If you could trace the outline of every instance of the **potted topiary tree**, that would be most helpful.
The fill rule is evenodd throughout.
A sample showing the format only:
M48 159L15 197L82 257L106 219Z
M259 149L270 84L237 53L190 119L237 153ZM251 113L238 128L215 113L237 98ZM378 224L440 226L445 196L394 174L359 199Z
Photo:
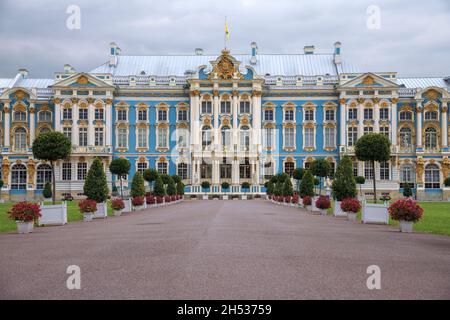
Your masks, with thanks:
M412 190L409 183L406 182L405 184L404 182L403 195L405 198L409 198L413 196Z
M413 231L413 223L419 221L423 216L423 209L413 200L409 198L404 198L406 199L401 199L396 201L392 204L388 208L390 216L393 220L399 221L400 225L400 231L410 233Z
M356 197L357 192L356 187L355 179L353 175L353 167L351 159L347 156L343 156L337 167L335 175L332 184L332 195L334 199L334 205L333 212L334 216L339 217L344 217L348 215L345 212L341 210L341 202L343 199Z
M97 202L94 200L90 199L86 199L79 202L79 208L80 212L83 214L83 221L86 222L91 222L95 213L96 211L97 213Z
M167 195L170 196L170 201L175 201L176 191L176 186L175 182L173 178L169 176L167 187Z
M150 169L146 169L143 173L143 176L144 180L148 182L149 184L150 191L153 191L155 182L159 174L157 170L153 168L148 168Z
M4 201L1 197L2 187L3 189L4 184L3 180L0 179L0 203L4 203Z
M48 182L46 182L44 188L43 193L44 201L46 201L47 202L52 201L52 191L51 184Z
M162 204L164 201L164 197L166 193L162 179L160 175L158 175L155 181L154 189L154 193L155 195L157 204Z
M117 158L113 160L112 160L109 166L110 172L118 176L120 183L120 190L121 198L124 199L123 192L123 176L128 175L131 167L131 165L127 158Z
M314 180L313 176L309 170L306 170L302 178L300 188L300 197L302 198L302 202L304 206L308 206L304 203L305 197L305 196L312 197L314 196L314 187L313 180ZM311 201L308 205L309 206L311 205Z
M130 194L132 198L132 203L135 211L136 210L141 210L145 208L145 189L144 180L142 176L139 172L136 172L133 177Z
M183 198L185 190L185 186L183 182L180 179L179 183L178 181L176 186L177 190L177 194L179 195L179 198L180 202Z
M229 189L230 188L230 184L227 182L222 182L221 186L222 192L226 193ZM228 195L224 194L222 197L223 200L228 200Z
M17 226L18 233L22 234L27 233L33 232L34 222L38 220L41 215L40 211L40 206L37 204L28 202L24 201L26 202L21 202L14 204L8 213L9 214L9 218L15 221Z
M319 195L318 199L317 199L315 204L318 209L320 209L321 214L322 216L326 216L327 214L327 210L331 207L330 198L327 196Z
M289 205L292 205L291 200L291 199L293 195L293 187L290 179L286 179L284 183L283 184L283 190L284 202Z
M88 199L95 200L97 204L97 210L94 214L93 218L107 218L107 206L106 202L109 192L106 177L101 160L99 158L95 158L88 172L83 188L84 194Z
M207 192L209 191L210 186L210 182L208 181L203 181L201 184L201 186L203 190L206 193L203 196L203 200L208 200L209 196L208 198Z
M114 216L120 216L125 206L124 201L120 198L116 198L111 201L111 205L114 213Z
M322 178L327 177L330 173L331 169L329 161L325 159L321 158L322 159L317 159L311 162L310 165L309 169L313 176L317 176L319 180L318 183L314 183L314 185L319 185L319 195L321 195L322 187Z
M360 202L355 198L344 198L340 204L341 210L347 214L347 217L349 221L356 221L357 217L357 213L361 208Z
M300 184L304 174L305 170L306 169L300 168L295 168L293 172L293 179L296 180L296 188L297 194L300 190Z
M360 185L359 186L359 197L360 201L364 201L365 198L364 197L362 193L362 185L365 184L365 177L363 176L357 176L355 179L356 184Z
M250 184L248 182L244 182L241 184L241 188L244 193L241 197L242 200L247 200L247 196L246 192L248 192L250 187Z

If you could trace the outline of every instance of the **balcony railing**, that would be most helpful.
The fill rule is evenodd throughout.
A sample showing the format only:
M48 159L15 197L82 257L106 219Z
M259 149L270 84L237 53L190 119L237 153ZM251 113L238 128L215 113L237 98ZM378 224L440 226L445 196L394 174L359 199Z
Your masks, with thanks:
M107 146L72 146L72 152L75 153L112 153L112 151L111 147Z

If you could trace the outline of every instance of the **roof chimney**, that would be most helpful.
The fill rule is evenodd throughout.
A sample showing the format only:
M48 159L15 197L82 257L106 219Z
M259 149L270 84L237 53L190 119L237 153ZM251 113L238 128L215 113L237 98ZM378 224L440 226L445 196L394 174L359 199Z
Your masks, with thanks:
M257 44L256 42L251 42L251 56L250 63L252 64L256 64L257 62L257 57L256 57L258 53L258 49Z
M75 69L69 64L65 64L64 67L64 72L67 73L74 73L75 71Z
M28 74L28 70L27 70L23 68L19 69L18 71L24 79L27 78Z
M304 46L304 53L307 54L314 54L315 48L315 46L311 45L309 46Z
M110 58L109 65L112 66L116 66L118 61L117 56L120 55L121 51L121 50L115 42L111 42L110 45Z
M336 42L334 45L334 63L336 64L340 64L341 62L341 44L340 42Z
M195 55L203 55L203 49L201 48L196 48L195 51Z

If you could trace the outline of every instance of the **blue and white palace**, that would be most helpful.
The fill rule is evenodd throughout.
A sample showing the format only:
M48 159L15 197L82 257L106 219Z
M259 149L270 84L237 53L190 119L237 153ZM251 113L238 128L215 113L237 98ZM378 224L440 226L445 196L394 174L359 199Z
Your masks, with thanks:
M252 193L264 192L264 182L277 171L290 173L297 167L307 167L314 158L327 158L334 168L342 155L350 155L354 160L354 174L367 177L362 191L371 194L371 180L376 179L382 192L396 197L405 183L412 183L418 198L439 200L447 197L443 182L450 172L448 114L450 78L429 77L417 78L401 78L394 72L366 72L342 58L341 45L338 41L330 54L317 54L313 46L306 46L303 53L285 54L260 54L256 43L252 43L247 54L235 54L225 49L219 54L207 55L199 48L191 55L137 56L122 55L119 47L112 42L108 61L89 72L78 72L68 64L51 79L32 79L23 68L14 77L0 79L0 121L1 179L5 181L1 197L9 199L40 199L44 183L51 180L51 169L48 163L33 159L31 148L33 141L40 133L51 130L62 131L72 142L73 148L71 157L56 164L57 195L82 196L82 188L87 171L94 157L102 158L106 169L113 158L126 157L133 164L126 185L135 172L154 167L160 172L180 175L191 193L201 192L201 181L211 181L211 192L221 193L221 182L228 181L231 186L230 193L240 193L242 181L250 182ZM389 137L392 143L391 161L375 165L356 161L353 150L356 139L369 132L380 132ZM106 170L111 185L117 179Z

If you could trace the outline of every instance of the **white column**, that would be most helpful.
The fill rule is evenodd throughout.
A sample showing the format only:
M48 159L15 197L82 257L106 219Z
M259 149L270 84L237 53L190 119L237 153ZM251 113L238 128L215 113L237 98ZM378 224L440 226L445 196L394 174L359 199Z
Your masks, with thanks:
M379 133L380 129L379 121L380 123L379 101L375 101L374 106L374 131L375 133Z
M239 183L239 161L235 159L233 159L232 164L232 184L234 185L238 185Z
M416 122L416 132L416 142L417 148L421 148L422 146L422 109L421 102L419 102L417 103L416 114L417 117Z
M106 108L105 112L106 120L106 133L105 131L106 137L106 146L112 146L112 131L113 133L112 126L112 99L106 99Z
M55 129L56 131L61 132L61 109L60 100L59 98L55 98L54 103L54 113L55 125Z
M448 146L448 102L444 102L442 107L442 111L441 115L442 119L441 124L442 146L442 148L447 148Z
M199 100L199 92L198 90L194 90L192 91L191 92L191 124L190 122L191 130L191 140L195 151L196 150L197 150L199 142Z
M93 123L95 115L94 106L92 103L92 101L89 101L88 108L88 126L87 130L88 138L88 146L94 146L94 127Z
M233 144L238 144L237 138L238 134L238 119L238 92L237 90L233 90L232 104L233 120Z
M212 184L216 185L219 184L219 169L218 171L219 165L219 161L216 159L212 159Z
M391 131L391 141L392 145L397 145L397 104L398 100L399 99L396 98L392 99L391 114L391 126L392 124Z
M253 146L255 146L255 151L258 152L260 144L261 145L262 145L261 134L261 91L254 90L252 96L252 100L253 122Z
M29 112L29 120L30 138L30 148L35 138L35 105L34 103L30 103Z
M219 92L216 90L214 90L213 106L214 124L214 143L216 146L219 145L219 137L218 133L219 121Z
M5 121L4 130L4 146L5 148L9 148L10 146L10 126L11 116L10 103L9 101L4 103L4 117ZM7 177L4 178L7 179Z
M78 115L79 117L78 110L78 99L74 98L73 100L72 98L72 145L77 146L79 145L78 140Z
M358 131L357 129L358 138L359 138L363 135L364 131L364 107L362 103L360 102L358 106Z
M254 183L254 184L259 185L260 181L260 164L259 160L255 160L255 170L253 174L255 182Z
M340 99L340 144L341 146L345 146L346 144L346 126L347 128L346 121L346 100L343 98L344 99Z

